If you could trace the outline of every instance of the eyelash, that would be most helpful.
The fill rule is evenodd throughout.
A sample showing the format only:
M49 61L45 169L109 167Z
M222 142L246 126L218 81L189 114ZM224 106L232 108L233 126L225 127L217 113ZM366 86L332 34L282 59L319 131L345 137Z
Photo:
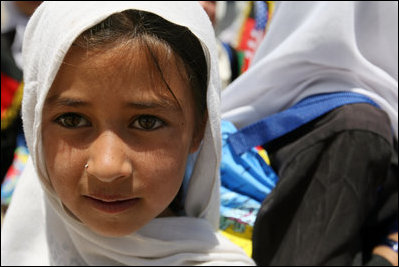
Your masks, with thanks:
M91 126L90 122L81 115L76 113L65 113L55 119L55 122L62 126L63 127L71 129L85 127ZM82 119L87 121L86 125L79 125L82 121ZM72 124L70 120L74 120L72 122ZM76 120L78 119L79 121L77 122ZM78 125L75 124L77 123Z
M129 126L133 126L135 128L148 131L155 130L161 127L166 126L166 122L154 116L150 115L141 115L137 117L129 124ZM145 125L147 126L143 127L142 123L150 123L150 125ZM140 119L145 121L141 121L140 123Z
M55 119L55 122L61 126L69 129L73 129L91 126L91 123L83 116L77 113L65 113ZM136 129L149 131L157 129L166 125L166 122L154 116L150 115L140 115L133 120L128 126ZM82 122L82 120L85 120L84 125L80 125Z

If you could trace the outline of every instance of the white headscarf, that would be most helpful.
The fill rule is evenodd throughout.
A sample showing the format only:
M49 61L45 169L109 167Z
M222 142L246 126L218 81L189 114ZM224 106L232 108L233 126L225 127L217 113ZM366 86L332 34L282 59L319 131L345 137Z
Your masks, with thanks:
M241 128L289 107L309 95L339 91L352 91L368 96L378 104L389 116L396 138L398 137L398 5L396 1L347 1L337 2L331 1L293 2L278 2L268 31L261 45L257 51L249 69L222 92L222 118L230 120Z
M219 221L219 167L221 146L220 125L220 81L218 76L215 39L211 23L200 5L196 2L137 2L133 1L85 2L57 2L44 2L36 11L29 22L26 31L23 50L24 58L24 95L22 107L25 134L31 157L16 189L4 222L1 239L1 257L2 265L178 265L206 264L217 265L254 264L241 249L223 237L217 232ZM208 64L209 78L207 97L208 118L204 138L196 159L192 174L187 187L185 206L186 217L176 217L156 218L135 233L119 238L109 238L98 235L70 216L64 209L59 198L50 184L44 161L41 130L43 104L49 89L72 42L85 30L97 24L109 16L128 9L136 9L154 13L173 23L187 27L202 43Z

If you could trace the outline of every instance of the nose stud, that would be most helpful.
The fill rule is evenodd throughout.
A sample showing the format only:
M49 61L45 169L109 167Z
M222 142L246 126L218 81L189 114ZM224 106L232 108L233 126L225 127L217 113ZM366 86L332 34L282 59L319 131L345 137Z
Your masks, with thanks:
M83 167L86 169L88 168L88 164L86 163L87 164Z

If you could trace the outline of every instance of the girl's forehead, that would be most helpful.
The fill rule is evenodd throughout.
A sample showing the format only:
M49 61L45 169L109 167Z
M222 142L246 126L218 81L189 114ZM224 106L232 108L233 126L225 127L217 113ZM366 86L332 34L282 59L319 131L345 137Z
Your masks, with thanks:
M49 100L65 94L70 95L74 95L91 94L97 98L119 96L121 99L134 97L141 100L145 103L150 99L163 99L163 102L174 102L178 106L174 95L183 101L188 101L187 97L190 97L189 83L182 68L184 68L183 64L179 62L176 56L167 53L158 57L159 51L155 52L158 54L149 54L143 47L137 46L129 47L125 45L102 50L88 51L78 47L72 47L67 54L48 95Z
M148 72L153 69L158 71L161 66L163 72L168 73L168 70L179 62L173 52L172 53L162 45L158 45L150 49L144 45L135 42L121 43L116 43L93 49L87 49L80 47L72 46L68 52L64 60L63 65L70 66L76 66L89 71L95 69L98 71L103 71L109 73L124 71L129 71L127 72L144 70Z

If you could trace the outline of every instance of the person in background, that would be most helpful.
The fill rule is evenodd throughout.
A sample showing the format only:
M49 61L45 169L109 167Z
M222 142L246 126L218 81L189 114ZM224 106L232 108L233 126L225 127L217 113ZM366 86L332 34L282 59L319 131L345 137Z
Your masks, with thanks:
M222 90L228 86L237 76L237 57L233 49L227 43L223 43L220 39L217 39L217 49L219 69L219 73L221 80L222 86ZM226 4L224 2L212 1L198 1L204 9L208 15L211 22L214 28L216 29L219 19L217 15L217 9Z
M222 92L222 118L232 121L248 143L263 146L269 154L272 167L277 172L279 180L276 186L263 202L255 223L253 235L253 257L258 265L366 265L397 264L398 186L398 22L398 6L396 2L329 2L278 2L266 36L257 50L248 70ZM251 129L258 129L251 138L246 139Z
M260 147L255 148L244 155L236 156L229 145L226 141L228 137L237 130L230 122L222 120L221 124L222 138L222 156L220 168L221 179L220 196L220 229L222 233L235 243L244 249L248 256L252 256L252 235L254 223L263 198L274 188L277 177L275 173L271 168L266 151ZM247 32L252 31L259 37L264 35L264 29L256 28L254 23L256 19L247 12L266 3L258 4L251 2L243 2L239 3L235 2L215 1L199 1L207 13L216 32L223 36L224 41L219 37L217 40L218 48L219 72L222 79L223 87L231 83L238 75L239 66L238 55L244 55L244 50L238 53L229 43L233 43L234 39L238 38L239 28L245 28L239 24L249 24L245 27ZM250 44L255 45L247 37L242 40L241 44L244 48L246 41ZM264 15L259 17L263 17L268 14L267 10L263 9ZM234 36L230 38L226 38L227 35ZM245 8L246 12L242 12Z
M199 1L207 13L215 29L218 29L223 20L228 15L222 13L227 12L226 4L233 4L237 6L235 12L236 18L232 20L232 24L224 29L219 29L218 42L219 71L222 81L222 90L225 88L240 75L245 72L248 68L255 52L262 40L266 34L268 25L271 19L274 8L274 1L249 1L237 3L226 3L223 1Z

